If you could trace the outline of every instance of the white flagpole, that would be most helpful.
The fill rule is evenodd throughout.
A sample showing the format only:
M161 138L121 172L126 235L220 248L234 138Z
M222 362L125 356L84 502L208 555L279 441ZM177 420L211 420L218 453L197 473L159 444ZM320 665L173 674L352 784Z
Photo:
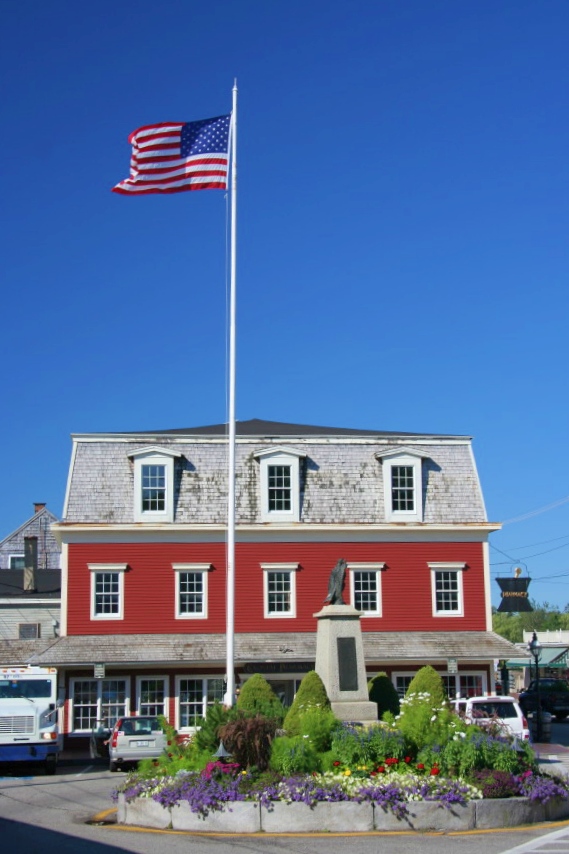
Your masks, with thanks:
M237 159L236 155L237 137L237 84L235 79L233 90L231 145L232 158L231 167L231 238L229 332L229 395L228 468L228 506L227 529L227 571L226 612L226 692L224 696L224 704L229 707L234 706L235 696L234 648L235 578L235 452L236 436L235 413L235 374L236 338L236 217L237 195Z

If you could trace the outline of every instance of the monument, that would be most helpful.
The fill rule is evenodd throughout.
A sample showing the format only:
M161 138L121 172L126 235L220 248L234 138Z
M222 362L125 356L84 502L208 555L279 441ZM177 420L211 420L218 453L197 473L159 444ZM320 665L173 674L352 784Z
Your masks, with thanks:
M345 560L340 559L331 571L325 604L321 611L313 615L318 620L315 669L322 680L327 691L334 714L339 720L357 722L367 725L377 722L377 704L369 700L360 619L361 613L352 606L344 603L342 592L344 588L347 565Z

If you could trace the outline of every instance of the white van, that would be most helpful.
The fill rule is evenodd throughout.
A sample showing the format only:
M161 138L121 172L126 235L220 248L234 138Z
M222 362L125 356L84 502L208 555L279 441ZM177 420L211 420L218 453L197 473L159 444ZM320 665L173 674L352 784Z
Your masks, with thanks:
M511 735L523 740L529 740L530 736L529 725L518 703L513 697L503 696L479 696L475 697L459 698L451 701L451 707L463 718L468 722L481 726L486 726L492 723L498 723L500 727L506 734Z

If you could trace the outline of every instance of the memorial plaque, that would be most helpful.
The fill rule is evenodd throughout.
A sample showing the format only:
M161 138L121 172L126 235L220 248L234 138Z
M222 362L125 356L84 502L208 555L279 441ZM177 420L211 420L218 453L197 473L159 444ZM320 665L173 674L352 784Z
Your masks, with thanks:
M339 682L339 687L340 691L358 691L357 659L355 637L337 637L337 643Z

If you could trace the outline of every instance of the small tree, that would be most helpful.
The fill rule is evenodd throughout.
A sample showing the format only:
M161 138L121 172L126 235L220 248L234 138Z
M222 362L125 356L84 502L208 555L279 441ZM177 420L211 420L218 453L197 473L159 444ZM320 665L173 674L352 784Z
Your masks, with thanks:
M391 680L386 673L382 672L372 678L368 683L368 689L369 699L377 704L378 714L378 719L382 719L385 712L389 712L393 715L399 714L400 708L399 696Z
M262 715L268 718L277 720L280 725L284 716L284 707L265 678L259 674L253 674L242 686L237 702L237 708L242 715L251 716Z
M319 675L314 671L310 671L305 676L301 682L295 698L284 720L283 726L288 735L301 735L301 725L300 721L303 714L307 711L316 707L329 710L331 706L325 687Z

